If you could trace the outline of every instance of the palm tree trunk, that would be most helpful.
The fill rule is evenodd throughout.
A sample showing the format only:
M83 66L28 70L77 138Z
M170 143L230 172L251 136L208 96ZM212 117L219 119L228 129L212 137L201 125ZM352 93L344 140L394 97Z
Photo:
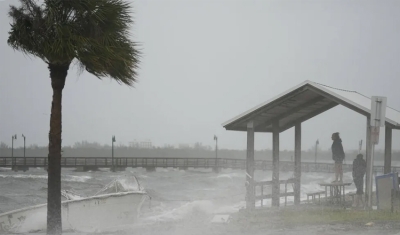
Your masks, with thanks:
M53 97L51 109L49 141L48 168L48 189L47 224L47 235L56 235L62 233L61 206L61 154L62 140L61 136L62 132L62 92L64 87L68 69L69 69L69 65L59 65L49 64L50 75L53 92Z

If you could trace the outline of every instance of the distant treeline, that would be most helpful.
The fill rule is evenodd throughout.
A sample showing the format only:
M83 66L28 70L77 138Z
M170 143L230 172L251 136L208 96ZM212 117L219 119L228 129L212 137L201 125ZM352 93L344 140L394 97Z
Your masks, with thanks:
M197 144L191 148L174 148L170 146L164 147L154 147L149 149L124 146L114 146L114 157L141 157L148 158L152 157L169 158L215 158L216 156L215 149ZM63 157L111 157L111 146L107 145L101 145L97 143L91 143L83 141L78 143L73 146L66 146L62 148L62 153ZM240 150L218 149L218 158L223 158L246 159L246 150ZM33 145L26 148L26 157L46 157L48 154L48 148L44 146L37 146ZM264 150L256 150L254 155L256 160L272 160L272 150L268 149ZM331 160L331 152L326 150L318 150L317 155L317 160L327 161ZM11 157L11 147L3 143L0 143L0 157ZM282 150L280 152L280 160L292 161L294 156L294 151ZM302 151L302 160L309 161L314 161L315 157L315 150ZM346 160L353 160L357 154L357 151L348 151L346 154ZM23 148L14 148L13 155L16 157L23 157ZM375 153L375 160L383 160L384 152L378 149ZM392 157L393 160L400 160L400 151L394 151Z

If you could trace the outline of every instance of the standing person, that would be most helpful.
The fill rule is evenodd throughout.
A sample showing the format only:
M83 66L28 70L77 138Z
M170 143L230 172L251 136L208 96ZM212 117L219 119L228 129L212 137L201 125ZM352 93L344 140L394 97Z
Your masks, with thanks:
M362 204L363 204L362 197L363 193L364 177L364 176L366 172L366 162L363 158L363 154L358 154L356 158L353 162L353 166L352 171L353 180L357 189L355 197L355 205L352 206L359 207L359 203L360 199Z
M343 182L343 172L342 167L343 161L345 157L344 150L343 151L342 141L340 137L338 132L334 133L333 133L331 139L332 137L333 143L331 148L332 150L332 157L335 163L335 181L332 182L334 183L339 182Z

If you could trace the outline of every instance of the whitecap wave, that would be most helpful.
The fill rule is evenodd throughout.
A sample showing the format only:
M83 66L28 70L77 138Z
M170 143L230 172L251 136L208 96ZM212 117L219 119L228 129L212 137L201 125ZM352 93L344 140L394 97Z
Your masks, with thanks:
M232 205L220 206L222 207L216 208L213 212L213 214L232 214L238 212L240 209L245 208L246 204L246 202L245 201L241 201L237 203Z
M26 175L22 174L8 175L1 175L0 173L0 178L5 178L24 179L43 179L47 180L49 176L45 175ZM71 182L85 182L93 177L87 176L73 176L69 175L67 176L62 176L62 181Z
M215 208L214 203L208 200L198 200L200 201L187 202L176 208L171 209L166 211L164 211L156 215L145 218L144 221L162 222L175 221L180 220L189 219L194 216L198 216L201 214L205 215L209 215L213 213Z
M245 176L245 174L235 173L237 172L233 172L231 173L227 173L219 174L215 176L211 176L208 178L218 178L216 179L225 178L230 178L228 179L237 178L244 178Z
M232 179L233 178L232 174L222 174L215 177L216 178L227 178ZM211 178L213 178L212 176Z
M0 178L7 178L24 179L47 179L47 175L29 175L18 174L14 175L0 175Z
M77 176L70 175L66 176L62 176L62 181L71 182L85 182L92 178L91 176ZM47 176L46 177L47 179Z

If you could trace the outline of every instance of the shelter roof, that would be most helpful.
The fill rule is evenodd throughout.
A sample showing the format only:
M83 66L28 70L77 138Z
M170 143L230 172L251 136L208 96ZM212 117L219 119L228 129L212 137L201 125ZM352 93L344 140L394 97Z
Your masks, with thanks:
M338 105L342 105L367 117L370 117L371 98L363 95L355 91L344 90L309 81L306 81L298 85L263 103L241 114L222 124L226 130L246 131L248 122L253 120L254 124L255 132L272 132L272 124L275 122L279 123L279 128L280 132L284 131L292 127L297 123L306 121ZM400 112L388 106L386 110L386 124L394 129L400 129Z

